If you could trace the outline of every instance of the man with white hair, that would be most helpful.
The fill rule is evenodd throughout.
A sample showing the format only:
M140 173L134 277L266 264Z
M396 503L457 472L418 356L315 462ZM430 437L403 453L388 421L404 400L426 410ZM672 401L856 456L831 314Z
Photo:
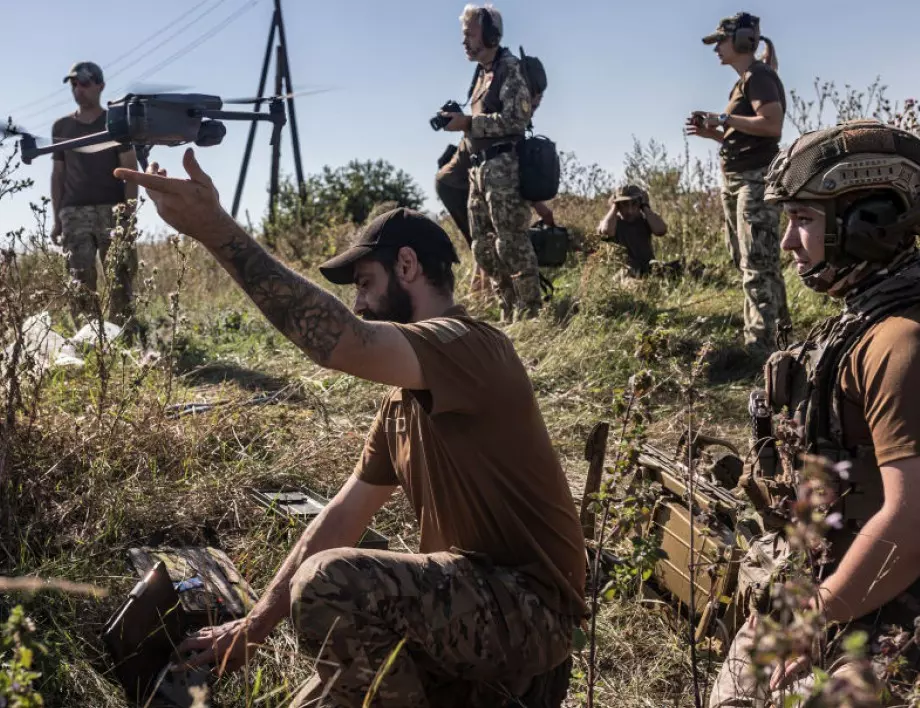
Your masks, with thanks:
M516 145L523 138L533 112L533 98L519 61L509 50L500 46L503 30L502 16L493 6L466 5L462 14L463 43L468 59L477 62L477 73L470 99L472 115L444 113L451 118L444 130L464 132L470 151L470 193L468 207L473 254L477 264L497 284L502 303L502 315L505 320L533 317L538 313L541 303L537 257L527 235L530 217L530 206L521 195Z

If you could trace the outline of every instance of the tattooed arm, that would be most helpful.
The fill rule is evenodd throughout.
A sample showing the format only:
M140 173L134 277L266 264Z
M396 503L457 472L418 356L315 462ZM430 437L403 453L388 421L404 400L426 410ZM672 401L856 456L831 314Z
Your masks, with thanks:
M270 255L220 207L218 195L209 177L199 166L192 151L187 150L183 162L190 180L171 178L153 162L150 175L123 169L115 170L115 176L146 188L161 217L177 230L194 238L207 248L262 311L270 322L318 364L376 382L413 389L425 389L421 368L413 348L398 328L389 323L365 321L357 317L335 296L285 266Z

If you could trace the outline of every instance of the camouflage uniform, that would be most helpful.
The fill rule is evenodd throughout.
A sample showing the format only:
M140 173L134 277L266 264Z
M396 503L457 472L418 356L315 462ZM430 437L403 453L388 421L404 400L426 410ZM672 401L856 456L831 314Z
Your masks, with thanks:
M64 206L59 212L62 226L62 246L65 252L69 273L80 285L80 291L73 304L73 314L75 321L80 313L91 314L95 312L94 302L97 278L96 256L98 252L107 274L111 271L115 280L110 284L109 303L109 319L119 324L125 323L132 313L133 281L137 271L137 259L132 230L120 224L117 230L123 247L112 252L116 257L114 264L107 263L113 233L116 229L116 219L113 205Z
M402 638L407 640L388 670L372 705L405 707L502 706L505 698L523 696L532 680L568 660L574 620L549 610L514 569L493 566L481 555L444 552L411 555L391 552L342 548L318 553L303 564L291 582L292 620L301 637L319 652L316 677L303 688L291 706L361 706L374 677ZM326 704L314 702L327 690Z
M538 261L527 233L530 217L530 205L521 196L517 152L510 150L477 164L474 156L470 174L470 193L468 206L473 255L477 263L497 285L502 299L503 314L508 318L516 310L519 315L530 316L536 313L541 305ZM518 60L505 50L494 61L496 74L501 70L498 89L491 85L492 73L483 73L473 93L473 118L469 136L475 153L481 143L501 144L503 137L512 142L524 134L532 113L530 92Z
M764 203L764 181L766 167L739 172L725 172L722 199L725 216L726 241L736 267L741 270L745 301L744 308L744 341L746 345L755 345L770 350L774 349L777 326L789 322L785 285L780 264L779 212L777 207Z

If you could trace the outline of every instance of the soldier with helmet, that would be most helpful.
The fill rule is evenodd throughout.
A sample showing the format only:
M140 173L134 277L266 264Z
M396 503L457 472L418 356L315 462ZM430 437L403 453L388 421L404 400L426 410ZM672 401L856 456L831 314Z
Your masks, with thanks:
M753 404L760 398L768 428L758 445L756 462L740 483L765 518L777 517L779 530L801 481L801 452L849 464L833 483L835 500L828 512L839 514L840 524L827 537L829 548L812 608L822 613L827 629L824 669L833 675L853 674L855 667L842 658L842 640L856 628L869 632L869 650L877 652L879 635L899 626L909 638L920 610L920 542L913 500L920 498L920 410L912 399L920 387L920 258L915 241L920 229L920 137L874 121L855 121L804 135L773 161L767 176L765 200L782 206L790 220L781 247L792 255L800 276L807 287L842 300L842 312L813 329L804 342L770 356L765 369L766 391L752 394ZM738 584L750 615L733 642L715 685L709 706L760 706L780 688L807 696L818 656L799 656L774 667L769 686L757 686L750 665L758 614L769 611L769 586L780 581L784 551L781 532L756 540L742 562ZM907 646L901 678L911 681L916 674L916 650ZM742 589L744 578L765 578ZM896 694L899 686L889 678L889 690Z
M469 173L470 193L468 207L473 254L477 265L498 285L504 320L534 317L541 307L538 261L527 233L530 217L530 204L521 196L519 168L516 145L524 136L533 112L533 98L518 58L500 44L503 32L502 17L493 6L480 7L470 4L465 7L461 17L465 50L468 58L477 63L477 74L470 99L472 116L457 112L444 112L450 120L443 128L448 131L464 131L469 150Z
M777 210L763 202L765 170L778 151L786 108L785 90L776 72L775 53L771 41L761 37L759 17L743 12L721 21L715 32L703 38L704 44L712 44L722 64L731 66L739 76L731 92L727 108L721 113L694 111L687 122L686 133L714 140L721 144L720 155L723 174L722 202L725 214L726 238L735 266L741 270L744 295L744 346L754 358L762 362L775 345L777 326L789 322L786 294L779 258L779 216ZM754 56L761 38L768 46L762 62Z

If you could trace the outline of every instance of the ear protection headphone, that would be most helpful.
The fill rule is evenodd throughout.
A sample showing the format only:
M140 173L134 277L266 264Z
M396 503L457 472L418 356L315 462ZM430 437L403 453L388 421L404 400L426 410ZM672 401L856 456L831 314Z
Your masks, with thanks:
M918 218L917 207L904 212L893 197L880 194L876 194L857 201L845 209L835 234L825 234L825 260L837 266L849 265L864 261L883 263L890 261L902 247L906 236L912 233ZM828 213L828 223L835 223L832 215Z
M760 40L759 22L759 18L745 12L739 14L735 30L732 36L733 47L736 52L741 53L754 53Z
M482 33L482 40L485 47L490 48L498 47L501 39L501 35L496 27L490 10L483 6L479 11L479 20Z

